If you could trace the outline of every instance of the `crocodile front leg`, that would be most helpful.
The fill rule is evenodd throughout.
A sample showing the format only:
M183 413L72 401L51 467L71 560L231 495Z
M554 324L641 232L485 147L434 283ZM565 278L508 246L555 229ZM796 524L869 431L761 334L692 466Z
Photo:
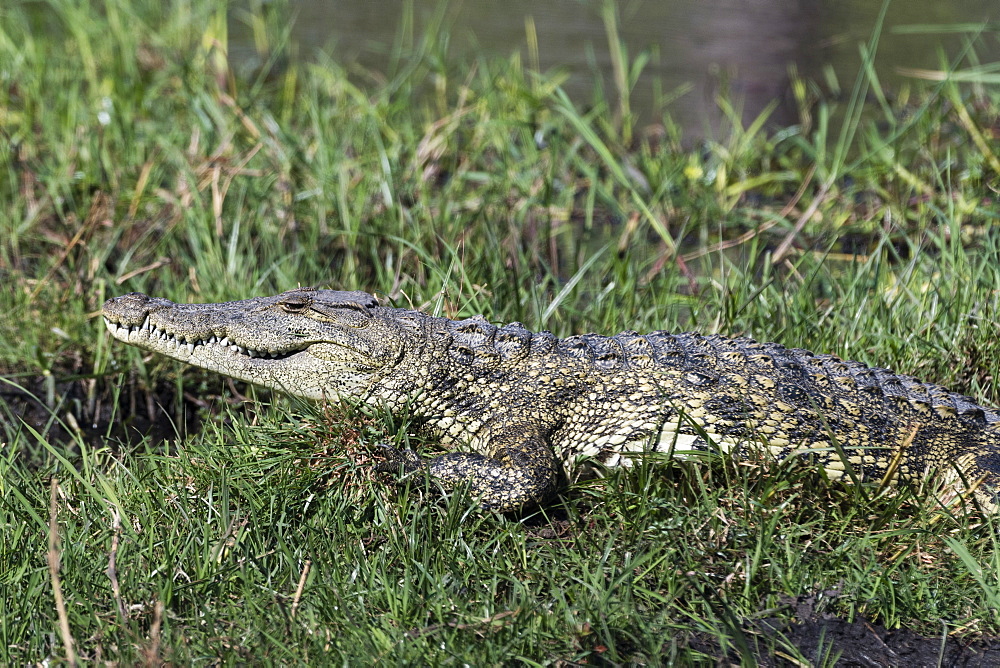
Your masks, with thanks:
M395 450L388 454L388 463L378 468L385 470L398 470L399 464L407 471L424 469L450 490L463 485L478 499L483 508L503 512L515 511L541 504L555 494L559 486L561 470L553 451L544 435L536 428L510 424L495 432L488 443L489 456L473 452L451 452L424 461L411 452Z

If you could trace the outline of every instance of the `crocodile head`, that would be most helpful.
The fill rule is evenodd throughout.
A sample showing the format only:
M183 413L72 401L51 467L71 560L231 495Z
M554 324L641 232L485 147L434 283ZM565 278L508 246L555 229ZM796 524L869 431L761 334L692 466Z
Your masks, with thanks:
M211 304L181 304L135 292L106 301L102 312L109 331L120 341L225 375L309 399L363 398L370 385L399 361L404 345L391 320L376 317L377 301L364 292L347 292L302 288L274 296Z

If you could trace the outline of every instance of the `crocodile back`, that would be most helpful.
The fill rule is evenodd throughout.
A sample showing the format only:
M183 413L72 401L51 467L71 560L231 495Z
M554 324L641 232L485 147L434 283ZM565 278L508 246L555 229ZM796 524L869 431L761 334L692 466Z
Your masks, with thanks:
M979 443L991 434L1000 414L964 396L908 376L827 355L746 338L658 331L646 334L628 331L612 336L586 334L560 339L548 332L533 332L516 322L497 327L479 316L456 322L411 311L393 310L423 345L419 366L426 370L427 403L412 403L413 389L404 392L416 413L424 415L443 437L486 450L492 426L518 421L543 428L568 472L574 477L583 459L610 466L630 464L636 454L652 451L681 453L692 450L744 451L750 447L762 447L779 459L802 454L817 459L832 477L844 476L849 466L856 477L918 479L930 468L948 468L956 457L989 450ZM906 457L895 458L899 448L907 448Z

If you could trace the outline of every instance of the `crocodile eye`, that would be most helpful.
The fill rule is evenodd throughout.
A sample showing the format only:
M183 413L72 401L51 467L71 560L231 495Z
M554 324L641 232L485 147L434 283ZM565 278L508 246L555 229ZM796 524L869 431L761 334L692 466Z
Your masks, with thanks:
M310 301L306 299L293 297L281 302L279 305L282 310L288 313L301 313L307 309L310 305Z

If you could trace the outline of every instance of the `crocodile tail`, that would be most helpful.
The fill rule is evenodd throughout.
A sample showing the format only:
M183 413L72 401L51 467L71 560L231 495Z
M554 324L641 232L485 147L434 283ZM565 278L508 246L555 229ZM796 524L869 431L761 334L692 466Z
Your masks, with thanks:
M1000 513L1000 422L992 424L981 432L972 442L972 449L959 457L956 467L968 485L975 485L974 495L987 513Z

